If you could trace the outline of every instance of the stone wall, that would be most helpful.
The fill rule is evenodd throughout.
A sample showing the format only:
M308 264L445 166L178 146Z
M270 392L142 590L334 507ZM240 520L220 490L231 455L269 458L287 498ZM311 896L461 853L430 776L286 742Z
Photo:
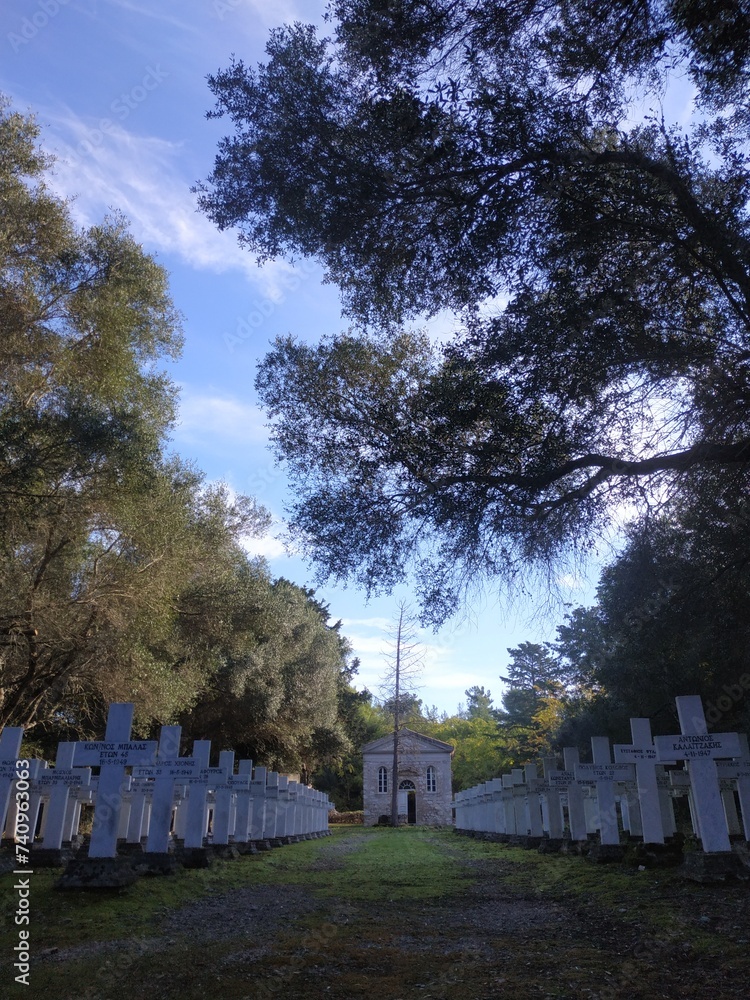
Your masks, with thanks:
M399 782L408 779L414 783L416 791L416 825L450 825L452 821L452 777L450 752L431 746L415 735L407 735L402 746L399 768ZM385 745L372 752L365 751L363 755L363 781L364 825L375 825L381 816L390 816L392 790L392 749ZM379 792L378 771L383 765L388 771L388 792ZM434 766L436 777L436 792L427 792L427 766Z

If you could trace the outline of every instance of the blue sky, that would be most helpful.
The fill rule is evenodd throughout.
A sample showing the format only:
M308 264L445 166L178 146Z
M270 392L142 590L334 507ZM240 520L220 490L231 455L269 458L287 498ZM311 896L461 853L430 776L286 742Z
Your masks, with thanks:
M220 234L197 210L189 187L209 174L223 123L204 119L212 103L205 76L227 66L233 53L251 64L261 60L269 28L287 20L321 21L322 3L299 0L143 0L5 0L0 13L0 87L18 111L34 111L42 127L43 145L58 158L52 183L82 225L94 223L116 209L126 214L135 237L170 273L173 299L185 318L186 343L182 359L170 367L170 375L181 387L181 419L171 447L196 463L211 480L225 480L236 492L254 494L275 515L274 535L248 545L249 550L267 557L272 573L314 587L314 570L284 552L280 540L288 485L268 450L265 420L253 388L255 367L275 336L290 333L313 340L344 328L335 288L321 284L319 267L311 261L294 267L280 261L257 268L253 256L240 248L231 233ZM423 632L426 660L419 693L425 703L453 714L467 687L484 684L498 701L509 646L552 638L565 609L558 605L544 617L547 592L543 587L509 611L490 593L470 610L465 620L452 622L439 633ZM369 602L357 590L316 586L362 660L359 682L375 691L383 668L383 630L394 617L397 599L410 599L407 590ZM591 603L592 583L566 576L555 581L565 602Z

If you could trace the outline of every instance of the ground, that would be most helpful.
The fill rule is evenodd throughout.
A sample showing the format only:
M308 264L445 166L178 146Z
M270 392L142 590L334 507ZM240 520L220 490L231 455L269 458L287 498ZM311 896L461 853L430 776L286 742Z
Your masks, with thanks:
M0 881L3 902L1 997L30 996L52 1000L195 1000L214 997L224 1000L334 1000L430 998L437 1000L547 1000L647 1000L738 1000L750 994L750 885L746 881L704 886L684 880L678 872L596 865L577 857L543 855L498 844L479 843L444 830L343 827L330 837L167 877L143 879L123 893L57 893L52 887L56 873L35 872L30 880L31 990L13 983L12 956L16 941L14 877L6 874Z

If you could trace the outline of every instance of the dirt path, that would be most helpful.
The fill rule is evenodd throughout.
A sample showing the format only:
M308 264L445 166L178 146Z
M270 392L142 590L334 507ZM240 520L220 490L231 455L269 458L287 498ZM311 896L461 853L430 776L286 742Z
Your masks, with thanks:
M407 998L545 1000L668 998L672 1000L739 1000L750 994L748 887L740 882L717 887L693 886L673 874L602 869L579 859L542 857L492 844L478 844L444 831L354 830L338 831L333 837L234 862L247 872L241 884L165 910L149 935L74 946L47 956L44 980L37 977L36 997L110 999L126 985L128 1000L196 1000L214 996L227 1000L314 1000L318 998L400 1000ZM68 994L54 971L73 973L79 963L86 963L86 988Z

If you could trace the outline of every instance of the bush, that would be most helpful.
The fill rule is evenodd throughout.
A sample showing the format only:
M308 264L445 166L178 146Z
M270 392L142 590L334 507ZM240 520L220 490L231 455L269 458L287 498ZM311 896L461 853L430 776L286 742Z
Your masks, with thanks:
M328 819L330 824L363 824L364 814L362 810L357 810L340 812L334 809L329 811Z

